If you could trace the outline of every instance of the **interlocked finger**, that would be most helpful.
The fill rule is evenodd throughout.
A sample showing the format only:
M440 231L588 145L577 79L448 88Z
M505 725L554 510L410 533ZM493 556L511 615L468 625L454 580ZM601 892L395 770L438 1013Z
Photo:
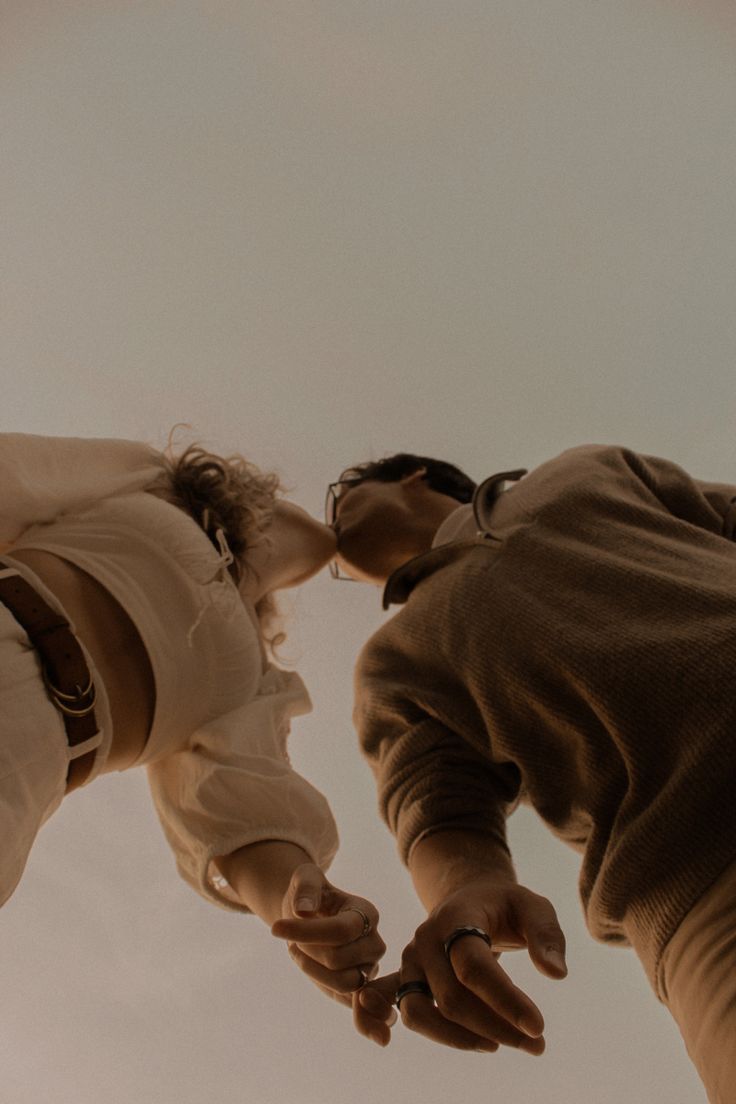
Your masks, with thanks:
M300 949L329 970L341 971L363 963L377 964L385 952L386 948L384 942L378 934L374 932L368 936L340 946L305 943L300 939L294 941Z
M318 962L297 945L289 943L288 948L289 952L294 961L305 974L318 984L332 991L344 994L349 994L361 988L370 977L374 976L377 969L376 964L363 962L343 970L330 970Z
M396 991L395 1000L396 1008L400 1010L401 1003L410 993L420 993L434 1003L433 995L429 986L425 981L417 979L417 980L406 982L401 984Z

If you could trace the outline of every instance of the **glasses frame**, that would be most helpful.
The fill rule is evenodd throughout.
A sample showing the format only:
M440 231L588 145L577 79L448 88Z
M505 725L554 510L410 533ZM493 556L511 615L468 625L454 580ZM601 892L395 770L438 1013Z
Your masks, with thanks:
M327 488L325 502L325 523L332 528L337 518L337 506L340 496L336 489L340 487L355 487L364 481L363 477L356 476L350 477L344 472L339 479L329 484ZM337 560L333 559L329 564L329 570L332 578L341 581L358 582L352 576L341 573Z

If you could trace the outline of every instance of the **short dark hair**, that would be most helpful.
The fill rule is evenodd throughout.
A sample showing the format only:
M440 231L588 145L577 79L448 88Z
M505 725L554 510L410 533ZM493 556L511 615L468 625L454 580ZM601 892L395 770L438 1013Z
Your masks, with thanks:
M459 503L469 503L472 499L477 484L459 468L448 462L408 453L399 453L376 461L370 461L350 467L341 474L341 481L350 482L362 482L368 480L374 480L384 482L396 482L422 468L426 468L425 480L432 490L456 499Z

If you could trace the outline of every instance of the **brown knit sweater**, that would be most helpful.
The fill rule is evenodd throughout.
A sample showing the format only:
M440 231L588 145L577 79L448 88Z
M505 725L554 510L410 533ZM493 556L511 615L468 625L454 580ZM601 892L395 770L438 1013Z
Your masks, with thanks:
M484 510L476 497L476 513L485 523L486 537L441 547L407 564L388 581L387 596L407 604L373 636L362 651L356 672L356 722L363 750L377 778L380 807L406 861L415 842L443 828L486 832L489 848L506 848L505 818L520 800L533 806L553 832L582 853L580 891L590 932L601 941L635 943L652 980L660 952L684 915L736 855L736 546L732 541L736 508L736 487L696 481L675 464L612 446L583 446L542 465Z

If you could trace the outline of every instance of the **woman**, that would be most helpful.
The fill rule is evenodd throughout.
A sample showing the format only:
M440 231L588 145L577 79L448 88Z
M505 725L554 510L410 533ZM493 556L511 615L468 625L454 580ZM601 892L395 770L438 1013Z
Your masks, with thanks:
M310 943L289 946L296 963L322 990L345 1003L375 970L385 947L376 930L378 915L372 903L332 887L323 874L338 847L335 826L325 799L290 767L285 747L290 718L311 708L300 676L270 664L266 644L273 591L305 582L334 556L334 532L276 494L279 482L238 457L226 461L191 445L178 460L136 442L1 434L0 456L3 502L0 518L0 832L0 905L17 886L37 832L69 792L107 772L146 765L154 804L182 876L204 897L224 907L257 914L283 939L289 918L310 917ZM387 1041L378 1027L375 1041Z

